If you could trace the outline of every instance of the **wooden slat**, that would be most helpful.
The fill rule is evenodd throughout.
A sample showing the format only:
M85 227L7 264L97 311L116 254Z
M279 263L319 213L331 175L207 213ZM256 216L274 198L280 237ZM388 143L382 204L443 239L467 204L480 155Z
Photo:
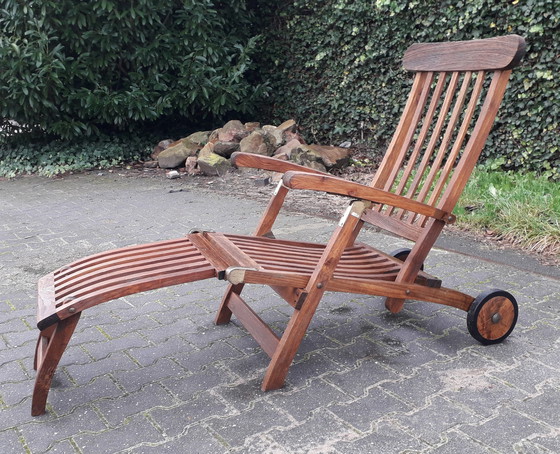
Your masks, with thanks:
M452 134L455 130L461 114L466 99L467 91L471 83L472 76L472 72L466 72L463 77L463 81L459 90L455 103L441 147L442 151L449 146ZM464 137L461 128L458 134L441 172L440 176L428 201L428 204L435 205L443 190L458 156ZM467 116L469 115L467 111Z
M350 196L360 199L398 207L421 214L438 219L446 220L449 214L441 210L405 197L350 181L343 180L339 178L325 175L314 175L297 172L287 172L283 178L284 184L289 187L295 189L300 189L321 190L327 192Z
M340 279L334 278L329 283L327 288L332 291L383 296L398 299L410 299L437 303L454 307L466 311L469 309L470 305L474 299L466 294L447 288L432 288L414 283L402 283L391 281L383 281L367 282L362 280L352 279Z
M414 80L406 105L400 119L399 123L381 163L370 186L382 189L389 190L393 184L396 176L405 158L412 137L413 131L421 115L422 108L425 104L434 73L416 73Z
M124 256L121 254L113 256L107 256L104 261L97 260L88 264L83 264L76 268L70 268L66 270L64 275L56 275L57 289L60 291L77 279L81 277L85 277L94 273L103 273L108 269L115 269L124 268L132 266L140 266L144 264L154 264L167 262L179 259L187 261L200 257L200 253L194 249L191 251L176 250L170 251L166 250L141 254L136 254L133 256Z
M438 106L439 100L445 85L446 77L446 73L440 73L438 79L437 83L428 108L423 120L421 129L412 152L408 159L408 163L405 168L402 176L396 188L393 192L402 196L404 190L411 175L415 172L415 177L412 183L407 190L407 198L414 194L418 186L420 179L422 173L427 164L426 159L426 154L429 158L430 153L429 150L433 147L432 143L428 144L428 150L425 154L418 170L417 166L417 162L424 143L427 138L434 115ZM390 210L391 215L393 210Z
M414 178L407 192L407 196L413 198L421 182L422 187L416 200L424 203L425 197L431 186L434 176L439 169L439 165L444 156L446 142L443 140L436 159L432 159L437 144L441 137L442 131L454 98L459 76L459 73L453 73L451 78L445 97L438 113L438 117L422 159ZM422 181L425 171L429 167L430 171L426 179ZM442 93L435 93L434 95L438 100ZM450 137L450 131L447 136L448 141Z
M216 270L212 267L203 268L197 267L187 272L184 270L162 274L158 274L147 277L139 278L125 285L121 282L108 282L107 286L99 287L95 287L84 293L81 297L71 300L65 305L60 307L57 313L62 320L74 313L67 310L71 308L76 312L82 311L89 307L108 301L125 296L149 290L201 280L216 277Z
M129 265L125 268L113 269L104 269L103 272L97 272L90 275L83 276L73 282L62 290L57 289L56 296L56 301L61 301L70 296L74 297L97 286L101 287L110 282L122 281L122 285L128 285L136 280L140 280L151 276L164 275L177 272L188 272L200 268L207 268L211 265L203 258L198 257L189 261L181 259L142 265Z
M144 254L151 251L166 250L170 248L193 248L186 237L177 239L132 246L111 250L88 256L67 265L55 271L54 274L58 277L62 277L72 270L74 272L84 267L91 266L96 263L104 263L108 257L115 259L121 257L132 257L139 254Z
M279 343L279 338L265 322L236 294L232 293L228 303L228 307L259 344L268 356L272 357Z
M189 239L198 250L202 256L204 256L212 265L216 269L218 273L225 271L228 267L236 265L230 259L229 262L225 256L219 253L221 252L215 249L204 233L197 233L195 234L190 234Z
M416 225L409 225L399 219L390 217L374 210L369 210L361 217L364 221L388 231L394 233L412 241L416 241L419 237L421 233L421 228Z
M517 35L499 37L467 41L461 41L437 43L419 43L411 45L404 54L403 63L404 68L410 71L467 71L490 70L500 70L511 69L519 64L525 50L525 42L523 38Z
M441 208L444 210L453 210L474 168L491 129L509 80L511 70L497 71L493 74L492 80L482 107L477 121L472 131L461 158L442 197Z

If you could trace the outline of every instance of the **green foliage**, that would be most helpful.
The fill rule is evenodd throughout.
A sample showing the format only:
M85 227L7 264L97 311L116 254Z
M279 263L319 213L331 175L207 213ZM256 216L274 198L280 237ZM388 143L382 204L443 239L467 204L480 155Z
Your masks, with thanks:
M142 159L148 156L153 147L154 139L147 137L134 139L129 135L114 135L110 136L99 136L95 139L75 139L71 141L61 140L35 142L23 141L2 146L0 150L0 177L14 177L19 174L32 173L47 176L52 176L72 171L80 171L93 168L107 168Z
M68 138L121 130L162 119L186 118L191 120L208 116L223 116L230 111L247 112L263 91L263 87L249 82L247 76L257 39L250 36L251 14L246 10L245 0L137 0L125 2L114 0L95 0L80 2L69 0L2 0L0 8L0 128L8 135L17 131L10 119L27 129L38 130L62 138Z
M560 179L560 85L558 56L560 52L560 13L557 0L443 0L439 1L397 0L291 0L274 5L256 0L263 5L260 10L275 27L269 27L265 43L267 52L259 57L259 63L272 86L273 100L266 105L270 122L295 117L306 135L318 141L365 140L375 148L383 148L393 132L410 86L410 78L399 66L405 49L414 42L423 42L482 38L514 33L524 36L528 44L527 53L522 66L515 71L493 132L485 149L486 157L500 163L502 168L533 170L544 173L548 178Z

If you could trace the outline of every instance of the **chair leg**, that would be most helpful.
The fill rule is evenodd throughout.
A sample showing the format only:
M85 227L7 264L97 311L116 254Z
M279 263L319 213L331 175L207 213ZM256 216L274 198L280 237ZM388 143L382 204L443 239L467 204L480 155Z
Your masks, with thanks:
M52 379L61 357L65 350L80 318L81 311L70 317L60 321L55 325L41 332L38 341L34 366L37 370L36 378L32 400L32 416L37 416L45 413L46 401L51 385Z
M307 331L309 325L317 307L325 291L316 291L309 294L306 299L301 310L295 310L285 330L267 369L261 388L264 391L274 390L283 387L291 364Z
M228 307L229 302L233 294L240 295L244 286L243 284L239 284L235 285L230 284L227 289L222 300L220 307L217 314L215 318L215 324L217 325L226 324L230 322L232 315L232 311Z
M401 311L404 305L405 301L404 299L395 298L391 297L387 297L385 301L385 306L390 312L395 314Z

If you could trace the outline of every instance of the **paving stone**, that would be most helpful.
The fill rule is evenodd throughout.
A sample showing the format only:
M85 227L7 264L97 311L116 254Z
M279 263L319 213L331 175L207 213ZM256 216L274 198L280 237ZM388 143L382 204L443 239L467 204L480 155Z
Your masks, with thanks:
M524 399L523 401L516 401L511 404L514 408L521 412L530 416L536 420L544 422L555 428L560 429L560 422L558 416L560 413L560 382L555 387L548 384L544 385L540 394L534 397Z
M290 368L287 378L287 383L296 386L301 386L305 384L307 380L341 370L342 368L334 362L330 360L319 352L320 353L310 353L302 357L297 355Z
M208 426L214 431L230 445L234 447L243 445L246 438L274 427L287 427L294 423L291 417L268 403L260 401L256 403L246 410L238 414L232 416L219 418L208 422Z
M175 395L178 400L185 401L189 400L192 396L202 391L210 390L220 386L230 386L236 382L236 377L227 371L215 365L209 365L182 377L175 377L161 380L161 384L163 385Z
M198 393L196 397L178 405L165 408L158 408L150 411L150 415L161 427L165 427L165 436L169 436L174 437L182 435L191 426L199 423L204 420L228 417L233 412L222 400L207 392Z
M347 401L349 396L333 386L320 379L315 380L310 380L306 386L301 388L294 388L288 391L267 394L266 400L275 406L282 409L296 420L301 421L309 417L310 413L319 408L324 408L326 401L328 404ZM321 395L321 400L316 397Z
M314 412L307 420L293 424L289 427L285 428L275 428L270 432L270 436L281 446L287 447L292 452L331 452L332 445L340 441L352 441L358 439L359 435L353 428L337 418L327 410ZM322 429L328 427L328 431Z
M77 413L58 418L48 415L35 418L33 422L20 425L19 428L31 452L45 452L51 446L63 439L79 436L84 433L90 431L96 432L106 430L106 425L102 422L97 414L90 408L87 407Z
M459 453L480 454L495 454L496 450L483 445L462 433L449 432L442 435L444 440L434 448L427 451L431 454L455 454Z
M160 358L151 364L137 369L125 371L117 371L110 374L116 380L120 387L128 392L133 392L138 390L148 384L160 382L165 379L171 378L176 380L180 380L190 374L187 370L175 361L168 358Z
M20 439L19 435L15 429L1 430L0 428L0 445L4 454L18 454L24 451L25 447L24 440Z
M160 358L165 357L170 357L178 359L185 355L187 357L195 348L187 342L178 334L176 332L166 331L167 335L166 339L155 343L150 339L147 346L136 346L132 345L128 352L128 353L133 360L143 368L152 364ZM166 330L160 329L161 332Z
M392 417L396 413L400 414L411 411L413 407L391 395L385 392L380 387L368 388L366 395L352 400L336 404L330 406L329 410L347 423L365 433L373 428L377 420L383 418ZM400 419L403 415L397 416Z
M508 370L492 372L491 375L499 378L509 385L515 387L524 391L528 394L535 394L538 388L557 372L541 362L537 362L530 358L520 358L518 364L513 368Z
M103 399L97 400L94 404L99 411L112 428L114 428L122 424L130 417L156 407L167 407L175 404L175 399L163 387L158 384L149 384L136 391L131 393Z
M121 425L112 430L106 430L95 433L84 433L74 436L73 439L82 452L109 453L117 452L121 450L139 445L143 443L157 443L163 441L163 435L142 415L138 415L127 420Z
M177 362L182 365L186 369L192 371L196 371L209 364L212 363L226 360L233 363L244 355L227 343L219 341L199 350L193 350L188 352L188 354L177 358Z
M357 397L363 395L367 388L388 381L394 381L399 378L399 375L385 365L382 360L372 359L363 359L356 363L346 370L329 374L324 377L325 380L343 390L348 394ZM348 355L350 359L352 355Z
M418 410L411 411L399 419L402 426L407 428L409 434L432 445L437 445L443 433L466 424L476 423L478 419L477 415L467 411L459 405L450 402L440 397L435 397L424 407Z
M477 424L463 425L460 430L483 445L494 448L500 452L515 452L514 446L528 437L535 433L540 433L547 430L541 424L510 409L501 407L502 408L496 409L496 416L486 421L481 421Z
M140 454L153 453L157 454L162 452L175 454L184 452L188 453L205 454L213 454L226 453L227 447L221 441L216 438L205 428L197 425L193 425L184 430L179 436L167 439L159 443L146 443L131 449L131 452Z
M78 385L82 385L88 382L92 379L99 376L121 370L135 370L138 366L127 356L121 352L111 353L111 354L105 358L93 362L89 362L85 364L72 364L64 365L66 370L72 378Z
M359 437L354 440L339 440L335 442L333 446L337 453L344 454L360 454L383 453L409 453L424 452L429 446L422 441L414 438L394 425L382 422L376 428L373 432Z
M93 379L89 382L82 386L75 387L70 384L60 385L51 388L48 399L53 408L55 408L58 415L64 415L76 411L85 411L82 409L76 410L76 407L83 407L102 399L114 399L125 394L117 385L114 380L105 375Z

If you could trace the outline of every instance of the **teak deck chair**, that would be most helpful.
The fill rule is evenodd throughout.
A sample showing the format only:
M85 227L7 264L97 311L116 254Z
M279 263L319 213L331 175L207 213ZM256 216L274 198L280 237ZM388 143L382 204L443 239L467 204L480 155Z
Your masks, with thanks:
M38 326L40 330L35 359L37 374L32 403L32 415L44 413L52 377L83 310L98 304L137 292L214 277L230 281L214 322L225 325L234 314L271 358L262 386L263 391L283 387L288 370L325 291L358 293L386 297L385 305L393 313L400 311L406 298L447 305L466 311L468 332L484 345L501 342L512 332L519 312L514 297L504 290L489 290L475 297L441 286L441 281L423 271L423 263L444 226L456 220L452 211L477 161L495 118L512 69L521 61L525 47L524 38L514 35L495 38L458 42L414 44L404 54L404 68L415 73L411 91L400 121L383 160L370 186L348 181L292 163L258 155L238 153L232 157L236 166L257 168L285 173L252 237L208 232L193 232L182 238L112 250L79 260L44 277L39 281ZM273 225L289 189L324 191L354 198L336 226L327 245L276 239L272 233ZM283 335L279 336L246 304L241 295L245 284L265 284L271 287L294 308ZM365 223L374 225L413 242L413 248L390 255L356 240Z

